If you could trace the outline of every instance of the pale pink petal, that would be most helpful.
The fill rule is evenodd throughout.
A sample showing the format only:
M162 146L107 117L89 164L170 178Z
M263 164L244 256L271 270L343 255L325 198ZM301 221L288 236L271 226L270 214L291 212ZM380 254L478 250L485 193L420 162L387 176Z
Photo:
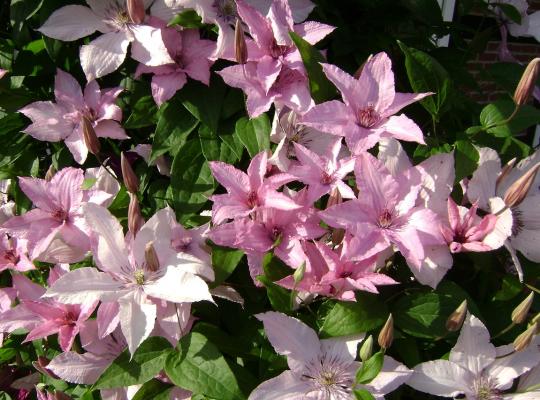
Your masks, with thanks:
M489 210L488 200L492 197L496 195L496 180L498 175L501 170L501 163L497 152L489 148L479 148L478 150L480 157L477 170L474 173L468 184L466 192L467 198L472 202L478 201L478 206L482 209Z
M101 91L98 83L95 79L89 82L84 89L84 101L89 108L96 110L99 108L101 100Z
M347 132L346 131L347 126L355 123L354 115L351 109L339 101L334 100L317 105L301 117L300 123L313 127L321 131L340 136L344 136Z
M84 180L83 170L71 167L67 167L57 172L53 177L49 184L50 186L50 193L59 201L63 208L71 212L77 210L82 200L83 194L81 187Z
M394 99L391 105L385 111L383 116L390 116L395 114L408 105L418 101L424 98L433 94L434 93L395 93Z
M132 58L139 62L148 66L156 66L174 63L174 61L170 56L168 51L163 41L162 30L146 25L132 25L130 29L136 39L132 42L131 54Z
M289 32L293 30L293 26L294 22L292 18L292 14L287 0L274 0L267 15L267 17L270 22L276 43L279 45L290 45L292 41L289 36Z
M81 88L77 80L71 75L59 69L57 69L54 92L55 92L56 101L69 109L74 108L80 110L84 108L84 101Z
M358 344L361 343L365 336L362 332L361 334L346 336L342 336L320 340L321 348L321 352L331 359L341 361L345 363L351 363L356 359L358 352Z
M381 160L392 175L395 176L412 167L412 164L403 148L398 140L390 137L383 137L379 142L379 151L377 156L379 160Z
M47 21L37 30L46 36L65 41L71 41L79 39L94 33L96 30L105 31L108 29L104 22L89 8L81 5L67 5L53 12Z
M186 84L187 80L186 74L182 72L176 72L171 74L159 75L155 75L152 77L151 86L152 94L153 98L157 105L161 105L172 98L176 92L182 88Z
M322 63L323 70L328 79L336 86L341 93L344 103L353 109L356 109L362 105L358 100L360 93L369 89L369 87L364 88L359 86L358 80L336 66L335 65Z
M454 397L466 392L468 392L473 382L474 376L471 372L452 362L444 360L437 360L423 363L416 366L407 384L413 388L419 391L437 396L450 397Z
M47 291L44 287L33 282L25 276L20 274L12 275L12 284L13 288L17 291L17 296L19 300L37 300Z
M193 302L205 300L214 302L205 281L199 277L176 266L168 266L164 275L159 279L144 285L144 289L145 293L153 297L169 301L175 303Z
M88 148L87 148L82 135L82 126L78 125L69 136L65 139L65 143L68 148L72 154L74 159L77 163L82 165L85 162L88 155Z
M119 300L120 306L120 325L128 346L131 356L138 347L150 334L154 327L156 315L156 305L145 298L141 291L130 292L129 295Z
M126 32L122 31L107 33L90 42L90 44L81 46L80 55L81 65L88 81L99 78L112 72L119 68L125 59L130 40Z
M358 87L363 89L356 92L357 96L356 100L358 104L364 106L370 103L374 104L375 109L382 113L392 105L395 97L395 88L394 75L392 71L392 62L386 53L381 52L367 60L363 68L362 72L358 80Z
M73 325L64 325L59 328L58 335L58 340L60 347L63 351L69 351L78 332L78 328Z
M540 262L540 246L538 245L540 242L540 230L523 228L519 233L519 234L510 239L511 246L518 250L528 259L535 262Z
M378 375L367 385L366 385L370 392L380 396L391 392L395 390L400 386L408 381L413 372L414 371L408 369L408 368L391 357L385 355L383 366Z
M231 165L219 161L209 162L210 168L215 179L231 194L239 194L247 193L250 187L250 179L245 173L235 168Z
M1 314L0 323L0 332L11 332L17 329L21 328L29 330L33 329L37 324L41 323L41 320L32 312L24 307L20 306L17 306L13 308L6 311Z
M86 384L90 385L96 382L99 377L107 367L111 364L112 360L108 358L89 353L80 354L70 351L58 355L47 365L47 369L49 369L59 377L67 382L81 384Z
M183 49L183 58L185 59L184 72L192 78L208 85L210 81L210 67L212 62L209 60L214 52L216 47L216 43L209 40L201 40L197 30L187 30L183 32L182 40L184 48Z
M318 22L312 21L307 21L307 22L300 24L294 26L294 31L309 43L313 45L317 43L331 33L335 28L335 27Z
M266 151L264 151L257 154L252 160L248 168L247 173L249 180L251 190L257 190L263 183L264 177L266 173L266 170L268 155Z
M438 246L424 246L424 253L425 257L424 259L419 267L411 264L409 266L415 277L420 283L435 288L453 265L453 259L447 245L440 245Z
M388 119L385 124L381 127L385 132L382 136L388 135L397 139L405 141L416 142L421 144L425 144L422 131L415 122L403 114L397 116L393 116Z
M117 121L106 119L107 120L102 120L98 122L94 128L95 132L98 137L106 137L121 140L127 139L129 138L126 133L123 127Z
M504 209L503 213L498 214L494 229L483 238L482 242L492 249L496 249L502 247L508 238L512 235L513 219L512 211L509 209L505 209L505 205L503 199L496 197L489 199L489 206L493 213L497 213Z
M98 309L97 314L97 318L98 332L99 338L103 338L111 334L115 330L118 325L119 321L119 304L116 302L102 302Z
M31 330L25 339L23 343L24 343L38 339L44 338L57 333L61 325L55 321L49 320L51 321L42 321L38 322L36 326Z
M19 177L19 184L21 189L36 207L48 213L55 211L57 205L49 190L50 185L44 179L35 178ZM10 227L11 224L6 224L5 227Z
M260 314L256 314L256 318L263 322L265 331L268 339L278 354L287 356L289 367L294 371L300 372L306 364L317 357L321 348L320 342L314 330L299 320L277 312L268 312Z
M243 0L237 0L237 10L238 14L244 23L248 26L250 34L260 46L270 46L274 39L274 35L269 21L254 8Z
M74 124L65 119L64 116L67 112L65 108L53 103L49 101L42 101L32 103L21 109L19 111L32 120L32 124L27 127L23 131L38 140L44 141L55 142L61 141L71 134L74 128Z
M308 397L305 395L314 389L306 382L300 379L291 371L285 371L279 375L262 383L254 389L250 395L249 400L304 400Z
M305 20L314 8L315 4L309 0L288 0L294 22L301 22ZM246 0L247 2L261 12L262 14L266 16L272 4L272 0Z
M280 60L269 56L265 55L258 61L257 66L257 75L266 93L267 93L275 82L282 69L282 64Z
M468 314L462 327L457 343L450 352L449 360L454 363L458 364L477 376L481 373L483 369L490 365L495 359L496 355L495 348L490 342L490 336L489 332L482 322L473 315Z
M501 389L507 389L512 386L514 379L530 370L538 364L540 360L540 352L537 346L534 344L523 350L518 352L514 352L507 356L501 358L497 358L488 368L486 372L489 376L494 377L497 381L497 387Z

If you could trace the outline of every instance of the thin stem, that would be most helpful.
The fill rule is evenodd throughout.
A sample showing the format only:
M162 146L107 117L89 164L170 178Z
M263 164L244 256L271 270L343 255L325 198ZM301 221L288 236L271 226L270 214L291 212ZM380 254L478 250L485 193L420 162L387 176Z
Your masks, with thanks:
M497 338L503 335L512 329L516 325L513 321L512 323L497 334L491 338L493 339Z

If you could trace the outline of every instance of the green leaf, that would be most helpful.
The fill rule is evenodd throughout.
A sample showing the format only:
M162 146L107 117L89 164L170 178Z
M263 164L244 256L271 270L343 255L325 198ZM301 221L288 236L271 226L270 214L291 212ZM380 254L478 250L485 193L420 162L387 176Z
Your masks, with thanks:
M477 149L470 141L466 140L459 140L454 143L455 172L455 182L458 182L462 179L472 174L476 169L478 165L479 158L479 154Z
M416 93L435 92L435 95L426 97L420 102L425 109L437 119L445 103L445 101L449 96L450 87L449 86L450 78L448 73L440 63L428 54L416 49L408 47L403 43L398 41L400 47L405 56L405 65L411 86Z
M225 94L226 86L221 78L217 78L214 73L212 77L209 87L199 82L191 81L178 92L178 95L186 109L196 118L207 126L213 134L218 135L218 125Z
M171 351L170 343L166 339L159 337L150 337L143 342L134 353L132 360L128 350L126 350L119 356L112 363L103 373L94 385L94 389L106 389L122 387L144 383L148 381L163 369L165 362Z
M145 400L149 399L156 400L169 400L172 387L170 384L166 384L156 379L151 379L151 380L142 385L142 386L136 393L132 400Z
M411 11L414 16L415 17L424 22L431 25L442 25L443 22L441 8L436 0L401 0L402 4Z
M523 287L517 276L511 275L505 275L502 279L501 288L497 291L493 297L493 301L506 301L511 299L515 297L523 291Z
M214 191L214 181L212 177L211 171L202 153L201 145L198 139L193 140L188 140L179 150L173 161L171 169L171 176L170 197L173 202L175 210L180 214L183 221L191 215L199 211L207 201L209 197Z
M286 289L278 285L271 281L268 277L262 275L257 277L257 280L262 283L265 287L267 291L267 295L271 305L277 311L288 314L292 312L291 305L291 293Z
M308 75L311 95L317 104L331 99L336 96L336 89L323 72L322 67L319 63L326 61L320 51L314 47L294 32L288 32L292 40L293 40L299 51Z
M293 274L294 270L287 265L281 260L277 257L271 252L269 252L264 255L262 262L262 266L265 276L272 281L276 281Z
M374 396L367 390L365 389L354 389L353 392L355 396L356 400L375 400Z
M508 18L514 22L519 25L521 25L522 20L520 12L516 9L516 7L510 4L500 3L502 2L497 2L496 5L499 9L501 9Z
M201 17L197 14L195 10L191 9L188 9L177 15L168 23L169 28L171 26L179 25L186 28L199 28L203 26Z
M466 292L453 282L443 280L435 290L426 289L409 293L400 297L393 307L392 312L394 318L395 326L412 336L431 339L442 337L448 334L445 324L448 317L461 303L465 299L467 299L469 308L472 313L479 316L479 312L474 302Z
M243 400L247 398L240 388L238 380L225 359L218 349L200 333L192 332L181 339L178 345L178 351L171 354L167 360L165 367L165 371L173 383L194 393L203 395L222 400Z
M142 97L137 100L133 107L132 112L124 124L125 129L136 129L145 127L155 125L157 121L157 107L151 95L147 95Z
M480 115L480 121L483 128L496 137L508 137L519 133L525 130L529 127L540 123L540 110L534 107L527 105L522 106L513 117L510 122L504 123L513 112L515 107L513 101L501 100L485 106Z
M260 116L249 120L246 118L242 118L237 121L235 128L235 134L239 140L247 150L250 156L253 157L262 151L270 148L270 138L271 124L269 118L265 113Z
M152 162L158 157L168 152L174 157L177 152L185 143L190 133L194 130L199 121L175 98L162 106L159 112L159 116L153 141L151 156L149 161Z
M320 329L320 334L326 337L341 336L361 333L369 331L383 325L387 318L388 314L388 310L386 306L377 296L369 294L357 293L357 302L335 302L334 304L324 317L324 322Z
M366 384L371 382L380 372L383 366L384 360L384 354L381 350L367 360L362 363L361 367L357 370L356 375L356 384Z
M12 397L7 393L3 391L0 391L0 400L12 400Z
M240 250L214 245L212 248L212 265L214 270L215 276L214 282L211 284L215 287L217 286L227 279L234 271L244 256L244 252Z

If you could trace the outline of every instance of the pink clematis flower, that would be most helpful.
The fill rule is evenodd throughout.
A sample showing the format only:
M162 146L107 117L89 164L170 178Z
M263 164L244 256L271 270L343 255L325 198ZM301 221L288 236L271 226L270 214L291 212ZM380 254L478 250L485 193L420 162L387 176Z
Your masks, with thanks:
M313 329L296 319L274 311L255 315L263 324L268 339L278 354L285 355L290 369L256 387L250 395L248 400L264 400L268 399L283 400L322 399L354 399L352 392L356 370L361 366L360 362L355 361L358 343L363 339L363 335L331 338L320 340ZM362 387L368 390L378 399L384 399L383 395L396 389L407 380L411 373L407 368L390 357L385 356L382 370L373 381Z
M357 262L349 260L348 253L348 240L345 240L339 251L335 251L322 242L304 242L306 258L306 271L303 278L297 285L290 276L276 282L279 284L290 289L302 290L312 293L318 293L325 296L347 301L355 301L355 290L365 291L378 294L377 286L394 284L398 283L386 275L376 272L376 257Z
M503 392L511 388L515 378L530 370L540 362L540 352L537 346L533 345L519 352L514 352L512 346L503 346L496 348L490 342L489 332L481 321L473 315L468 314L463 326L457 342L450 352L449 360L439 360L422 363L416 366L413 374L407 384L417 390L437 396L454 398L463 393L467 399L504 399L513 397L503 397Z
M7 269L11 269L17 271L22 272L35 269L35 267L28 257L28 252L26 240L13 237L9 237L5 234L2 234L0 241L0 272Z
M341 93L344 103L334 100L317 105L311 109L302 118L302 123L332 134L340 136L345 136L349 147L354 154L359 153L374 146L381 137L394 137L401 140L424 143L423 135L419 127L410 119L403 114L397 116L393 115L404 107L425 97L432 93L395 93L394 80L391 61L383 51L370 58L363 67L360 77L356 79L337 67L329 64L322 64L325 74Z
M289 36L289 31L294 31L311 44L315 44L335 29L327 25L314 22L307 22L303 24L295 25L292 16L291 10L286 0L277 0L273 2L266 18L257 10L242 0L237 0L237 11L239 16L247 26L256 46L248 47L248 64L234 66L223 69L219 73L228 85L240 88L247 94L247 109L250 116L255 117L268 110L274 101L279 105L285 105L299 112L306 112L313 103L309 93L304 67L298 50Z
M264 206L285 210L290 210L300 208L293 200L282 193L277 192L276 189L293 180L290 175L280 174L266 178L268 156L266 152L261 152L253 158L247 170L247 174L226 163L216 161L208 163L215 178L226 189L229 194L215 195L211 198L214 203L212 209L212 219L215 224L219 224L228 219L240 218L248 215L259 207Z
M141 63L136 69L135 78L145 73L153 73L151 85L152 95L156 104L160 105L171 98L179 90L186 84L188 76L209 86L210 78L210 68L213 62L209 59L214 51L215 43L209 40L200 39L199 31L196 29L177 30L176 28L167 28L165 24L160 20L154 18L149 22L154 26L162 29L162 34L165 45L170 56L174 61L174 63L157 66L147 66Z
M170 236L160 233L170 231L169 221L161 213L153 217L143 226L134 239L126 242L121 225L105 208L88 202L83 208L86 221L95 234L94 259L101 271L95 268L79 268L63 276L50 287L45 296L55 298L68 304L92 302L98 300L108 303L118 303L118 320L132 355L142 341L148 337L154 328L157 311L156 301L164 300L173 303L188 303L204 300L213 301L206 283L199 275L208 268L201 260L183 253L176 254L170 247ZM156 265L150 265L145 256L145 248L148 243L153 244L159 260Z
M351 256L359 260L371 257L385 250L392 245L396 246L405 258L412 269L420 269L422 262L426 257L425 246L444 243L440 228L439 218L431 210L415 206L420 187L420 182L413 183L401 176L393 177L379 160L367 153L358 156L355 172L359 194L358 198L334 206L320 212L321 218L332 227L348 229L354 236L351 242Z
M355 198L355 194L349 186L342 181L349 172L353 171L355 162L355 158L349 157L337 160L342 148L341 139L340 137L333 142L331 147L324 154L319 155L311 151L299 144L294 143L296 154L299 164L294 166L289 170L289 174L293 176L298 180L308 185L308 201L313 202L334 189L337 189L342 197L348 199Z
M128 47L131 42L131 56L136 60L146 65L153 66L166 64L174 62L169 55L163 42L160 29L144 24L144 17L138 16L133 20L128 11L126 1L114 0L87 0L88 7L80 5L69 5L56 10L38 30L46 36L65 41L73 41L87 36L97 31L104 34L86 45L81 46L80 53L81 65L88 81L96 79L115 71L123 62L127 54ZM137 6L143 7L142 15L153 0L141 0Z
M13 288L2 288L0 291L0 319L4 319L3 314L4 313L11 309L12 304L16 297L16 290ZM4 336L4 332L0 331L0 347L2 347L3 340Z
M84 178L82 170L73 168L64 168L56 173L50 182L36 178L19 178L19 183L22 190L32 201L36 207L23 215L14 217L7 221L3 226L9 233L16 237L27 240L33 260L37 258L48 249L55 239L59 237L70 246L86 252L89 248L89 238L80 207L84 200L84 195L82 187ZM79 260L66 260L63 262L75 262ZM67 253L67 259L71 258Z
M40 101L29 104L19 111L32 120L32 124L27 127L24 131L36 139L43 141L56 142L63 140L72 154L76 162L83 164L87 157L88 150L83 138L83 117L91 122L98 137L107 137L115 139L124 139L129 138L120 124L122 117L122 110L114 103L121 91L120 87L100 90L98 83L94 80L88 83L83 93L79 84L70 74L58 69L55 81L55 94L56 102L46 101Z

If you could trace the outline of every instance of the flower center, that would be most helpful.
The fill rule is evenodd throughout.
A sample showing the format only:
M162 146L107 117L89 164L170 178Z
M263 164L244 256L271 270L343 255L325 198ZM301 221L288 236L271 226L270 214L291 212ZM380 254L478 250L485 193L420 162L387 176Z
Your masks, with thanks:
M350 271L343 271L339 274L339 278L343 279L348 278L352 276L352 272Z
M385 229L389 228L392 224L393 220L393 215L391 211L385 208L379 216L377 223L377 225L381 228Z
M213 6L217 11L217 16L223 19L230 24L234 24L237 16L236 4L235 4L234 0L214 0Z
M189 249L191 244L193 240L190 236L185 236L179 239L174 239L172 242L172 247L177 251L185 251Z
M368 104L368 106L358 111L358 124L365 128L371 128L375 126L380 120L380 114L377 112L372 104Z
M521 210L520 210L516 208L511 208L513 220L512 229L512 236L515 237L523 230L524 226L523 218Z
M12 249L10 250L5 250L3 254L3 257L7 262L15 265L16 264L19 262L19 257L17 253L13 250Z
M248 194L247 199L247 203L250 208L253 208L259 205L257 192L253 191L250 191Z
M320 179L321 184L325 185L329 185L333 183L334 182L334 178L329 174L325 171L323 171L321 175L321 181Z
M140 286L144 284L145 280L145 274L143 270L141 269L139 269L134 272L134 277L136 284Z
M501 393L496 386L496 380L494 380L489 377L480 377L475 381L473 385L473 389L476 394L476 400L503 400Z
M335 399L350 398L351 392L351 387L353 383L353 377L350 372L350 364L342 361L331 355L323 354L321 358L313 360L306 364L306 369L303 378L312 382L315 391L326 396L321 398Z
M278 45L274 38L270 47L269 52L270 50L270 55L274 58L278 58L281 56L285 55L289 50L289 46L282 45Z
M57 209L51 214L53 218L59 221L60 222L65 222L68 218L68 214L65 210L61 209Z

